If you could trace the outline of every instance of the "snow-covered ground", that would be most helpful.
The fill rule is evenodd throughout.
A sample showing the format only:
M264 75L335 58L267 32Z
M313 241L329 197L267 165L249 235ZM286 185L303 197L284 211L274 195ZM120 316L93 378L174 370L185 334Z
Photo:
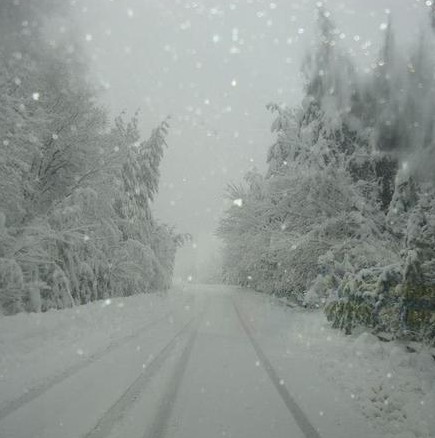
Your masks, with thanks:
M126 342L143 330L151 329L153 324L160 322L173 323L173 312L189 303L189 297L173 293L169 294L151 294L106 300L59 311L50 311L46 313L23 313L9 317L0 317L0 416L8 401L24 396L33 388L50 385L51 378L72 372L110 350Z
M0 436L5 438L28 437L190 437L269 437L376 438L381 436L407 438L435 437L435 362L428 352L409 353L399 344L382 342L368 333L346 336L330 328L321 312L309 312L288 308L272 298L246 290L221 286L190 286L163 294L143 295L42 314L24 314L0 318Z

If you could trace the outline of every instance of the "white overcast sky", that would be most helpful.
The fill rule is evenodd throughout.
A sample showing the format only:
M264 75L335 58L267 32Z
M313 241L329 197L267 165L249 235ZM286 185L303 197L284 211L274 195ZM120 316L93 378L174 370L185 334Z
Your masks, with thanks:
M160 194L155 206L157 216L163 221L176 225L178 230L198 235L212 233L223 210L223 195L226 183L240 181L244 173L253 166L264 169L266 150L273 140L270 131L271 115L264 109L267 102L275 101L298 106L301 96L300 66L304 54L312 42L316 0L310 0L196 0L77 0L75 6L79 20L79 30L92 58L92 73L107 89L101 97L115 115L123 109L131 113L141 107L144 133L168 115L172 116L168 150L163 162ZM407 44L418 33L422 17L429 11L423 0L330 0L324 3L332 13L336 24L342 33L344 47L352 49L359 65L367 66L376 55L383 32L381 28L390 11L402 44Z

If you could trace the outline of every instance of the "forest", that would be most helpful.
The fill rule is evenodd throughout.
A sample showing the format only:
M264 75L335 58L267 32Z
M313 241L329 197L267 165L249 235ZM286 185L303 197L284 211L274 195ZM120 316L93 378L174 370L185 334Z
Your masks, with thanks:
M224 260L223 273L225 281L284 297L294 304L311 308L322 308L333 325L349 334L357 327L367 327L386 336L435 341L435 188L434 184L435 140L435 20L428 20L427 26L422 28L411 49L406 50L396 42L392 18L384 30L384 42L375 62L367 68L361 68L340 43L339 33L328 11L319 8L317 43L303 62L304 97L299 107L294 108L279 104L267 105L275 116L271 129L275 139L268 152L266 173L253 170L246 174L242 183L229 185L227 195L232 202L221 221L217 232L224 242Z
M86 56L76 35L64 29L64 40L50 40L48 29L68 12L69 4L50 0L39 0L0 6L0 140L0 314L11 314L23 311L43 311L68 307L100 299L166 289L170 286L176 248L184 239L170 227L155 220L151 210L151 204L158 190L160 164L166 144L165 139L169 128L167 119L155 128L147 139L143 139L139 129L140 113L129 119L123 114L111 122L108 110L99 104L99 91L89 79Z
M272 103L266 107L276 116L271 128L275 140L268 150L266 172L248 171L242 183L229 185L227 195L232 202L220 222L217 234L224 241L222 281L285 297L298 306L323 309L333 326L349 333L361 325L383 333L432 341L435 337L435 185L435 22L432 15L409 51L397 44L392 20L385 26L383 47L369 68L360 67L340 43L340 34L328 11L319 7L317 42L303 62L304 97L298 108ZM108 110L100 104L100 92L89 78L88 61L75 33L65 30L64 40L51 41L48 30L70 7L52 0L20 2L0 14L2 43L0 55L0 306L2 314L62 308L113 297L170 288L176 251L186 238L154 218L151 205L158 191L161 164L170 122L165 120L144 140L140 130L140 112L128 118L124 113L112 120Z

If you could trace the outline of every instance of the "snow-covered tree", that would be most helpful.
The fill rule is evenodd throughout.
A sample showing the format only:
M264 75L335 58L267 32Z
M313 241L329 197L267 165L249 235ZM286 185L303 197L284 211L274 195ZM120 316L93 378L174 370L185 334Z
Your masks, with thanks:
M183 239L170 228L158 223L153 217L150 205L158 190L159 168L168 127L166 120L152 132L149 139L142 141L137 114L127 123L121 116L110 125L106 111L98 105L96 92L88 78L85 58L73 36L52 46L46 37L47 25L67 12L68 6L52 0L16 2L7 0L0 5L0 35L3 39L0 54L0 197L0 312L11 313L23 310L37 311L70 306L108 297L168 288L170 284L176 247Z
M246 187L232 186L230 197L233 203L222 220L218 232L224 243L224 270L226 280L268 292L286 295L305 305L324 306L326 313L333 325L350 333L358 324L399 334L404 329L434 334L432 328L435 303L432 271L433 261L433 220L432 216L434 124L433 43L424 33L408 59L395 48L392 23L387 27L383 46L371 75L362 79L339 46L336 29L325 10L319 10L319 35L317 43L304 65L306 95L300 108L295 110L272 104L267 107L277 115L271 129L276 139L269 150L267 161L269 166L265 176L249 177Z

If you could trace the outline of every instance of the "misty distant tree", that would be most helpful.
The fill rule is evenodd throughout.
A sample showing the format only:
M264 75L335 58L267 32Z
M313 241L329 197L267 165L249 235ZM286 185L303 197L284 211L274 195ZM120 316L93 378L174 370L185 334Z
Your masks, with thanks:
M287 165L299 152L298 147L299 140L297 132L297 125L298 123L297 116L294 111L276 104L268 104L267 109L277 115L272 125L271 130L276 136L276 141L269 149L267 157L268 170L267 177L272 177L286 171L285 170Z
M129 198L130 203L139 210L145 211L149 214L149 205L153 200L158 190L159 176L160 176L159 169L160 162L163 156L164 146L166 145L165 138L167 134L169 126L166 120L160 126L153 130L150 139L139 143L137 125L139 120L135 116L130 123L132 124L123 129L133 132L132 145L127 152L128 156L127 160L123 167L122 176L125 192Z
M358 126L358 122L353 113L353 107L359 99L359 87L354 66L348 57L340 47L337 38L336 28L330 17L329 12L322 8L318 9L318 34L316 47L306 58L303 70L305 78L305 91L306 95L303 106L303 116L301 120L301 129L309 128L313 135L313 144L322 137L329 142L330 155L326 160L337 159L340 154L349 155L354 152Z

